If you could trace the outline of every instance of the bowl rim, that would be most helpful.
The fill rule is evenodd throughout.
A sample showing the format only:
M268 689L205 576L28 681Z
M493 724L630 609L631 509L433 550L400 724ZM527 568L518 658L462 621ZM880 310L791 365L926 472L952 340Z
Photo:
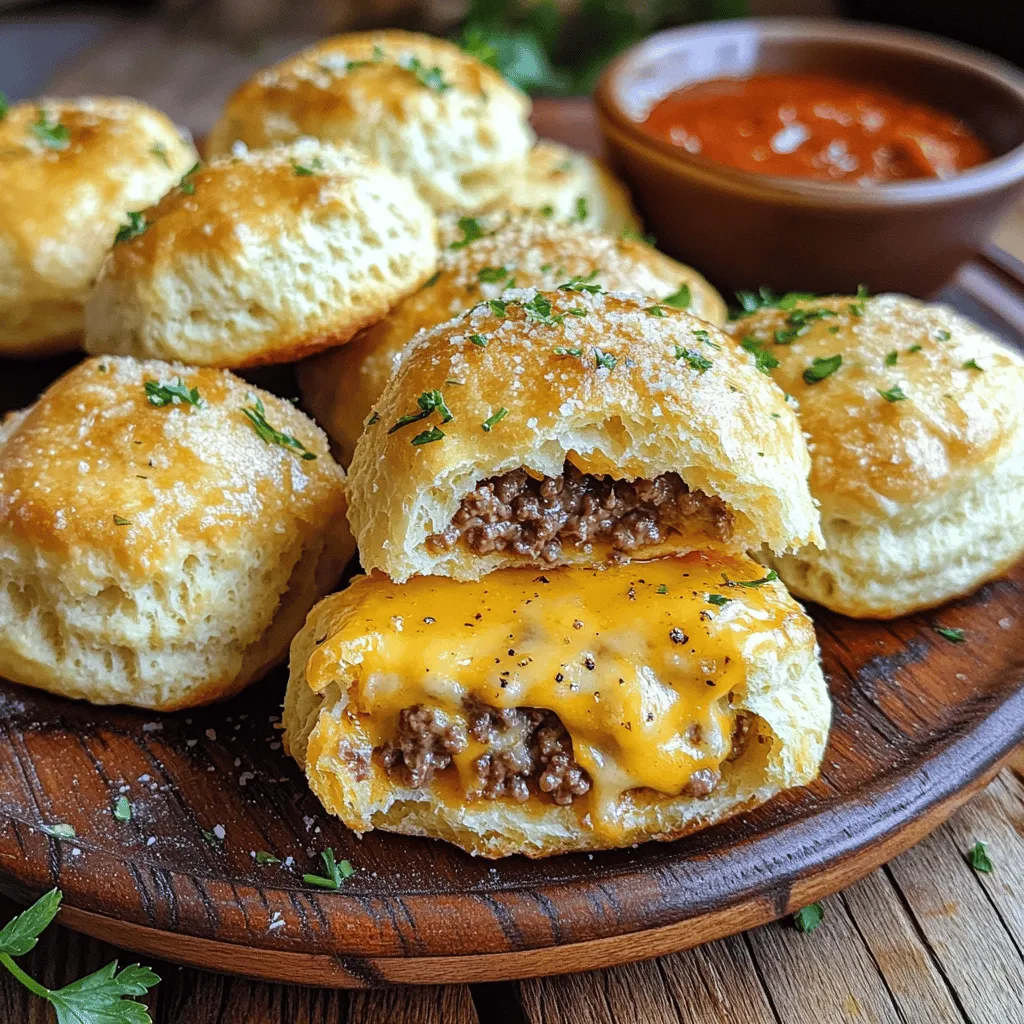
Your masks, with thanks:
M625 111L618 101L623 77L642 53L671 49L676 40L735 35L753 36L805 45L823 42L859 43L883 51L934 60L936 64L952 65L998 86L1016 98L1024 120L1024 74L1007 61L976 48L926 32L836 18L780 17L721 20L671 28L651 35L619 55L602 73L593 98L606 136L615 132L627 136L631 144L698 182L747 196L756 195L793 203L854 209L946 204L1004 189L1024 181L1024 142L994 158L947 179L915 179L910 181L863 186L744 171L695 155L647 133Z

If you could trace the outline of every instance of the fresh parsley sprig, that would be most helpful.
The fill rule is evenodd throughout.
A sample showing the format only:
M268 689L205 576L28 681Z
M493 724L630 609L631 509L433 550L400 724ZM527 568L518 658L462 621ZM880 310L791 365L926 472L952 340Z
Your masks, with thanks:
M427 67L416 55L406 55L399 58L396 63L401 68L411 73L421 85L437 93L443 93L452 88L451 84L444 79L443 72L439 66Z
M417 400L418 412L401 416L387 433L391 434L411 424L426 418L436 410L441 414L441 423L449 423L454 417L447 406L441 390L435 389L422 393Z
M196 387L189 388L180 376L175 384L163 384L156 380L148 380L144 382L144 389L149 402L156 407L162 407L172 404L184 403L200 409L205 403Z
M264 407L261 400L257 398L253 406L246 407L241 410L253 427L258 436L267 444L275 444L290 450L304 460L315 460L318 456L311 452L297 439L272 427L266 420Z
M820 925L824 917L824 909L820 903L815 902L797 911L793 916L794 925L799 931L806 934L811 932Z
M128 223L120 226L114 238L114 244L118 244L134 238L144 233L148 225L144 213L140 211L131 211L127 213L128 219Z
M303 875L303 881L311 885L330 890L336 890L340 889L344 881L354 874L355 870L347 859L336 861L333 849L329 847L322 852L321 857L325 867L325 876L308 873Z
M38 111L37 120L28 127L37 141L47 148L57 151L64 151L70 146L70 134L68 128L58 121L50 121L46 112L41 107Z
M689 308L692 300L691 288L684 281L676 291L660 300L664 304L675 308L684 309Z
M806 384L811 385L822 381L837 371L842 364L842 357L840 353L829 357L815 357L810 365L803 372L803 379Z
M33 994L49 1003L54 1009L58 1024L151 1024L151 1018L145 1005L131 998L144 995L161 980L153 971L138 964L130 965L119 971L116 960L97 971L59 989L48 989L33 979L15 962L15 958L25 955L35 947L41 934L54 921L63 896L56 887L44 895L26 910L11 920L0 932L0 964Z
M461 239L454 241L449 245L449 249L456 250L464 248L478 239L485 237L485 233L478 219L466 216L458 219L457 226L462 235Z

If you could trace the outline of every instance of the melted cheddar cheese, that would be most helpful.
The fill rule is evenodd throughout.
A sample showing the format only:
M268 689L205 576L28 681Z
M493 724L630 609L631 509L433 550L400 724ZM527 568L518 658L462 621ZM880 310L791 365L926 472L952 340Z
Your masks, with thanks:
M349 693L342 712L353 748L368 753L395 739L401 710L421 704L454 721L465 722L467 701L497 708L536 708L554 711L571 737L574 757L590 776L591 790L574 804L598 832L615 833L616 805L624 792L641 788L672 796L680 794L698 769L717 770L730 755L738 698L744 692L751 645L776 642L772 636L797 609L780 584L765 580L767 570L746 557L693 552L685 556L604 568L504 568L476 582L457 582L445 577L417 577L400 586L379 575L356 579L326 638L314 650L306 666L306 680L315 692L336 684ZM448 802L480 799L472 762L488 748L472 740L428 786ZM381 785L394 785L384 768L375 764Z

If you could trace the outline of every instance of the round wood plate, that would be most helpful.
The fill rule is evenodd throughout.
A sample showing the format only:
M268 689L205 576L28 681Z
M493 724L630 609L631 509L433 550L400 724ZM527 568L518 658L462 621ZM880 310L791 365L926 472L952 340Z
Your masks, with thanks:
M353 987L390 983L480 981L594 968L674 951L766 922L844 887L917 841L986 781L1024 734L1024 563L1005 578L934 612L885 623L855 622L812 607L834 703L834 725L820 778L809 787L783 794L764 807L677 842L539 861L474 859L443 843L373 832L359 840L323 811L280 746L279 713L285 678L282 670L224 705L165 716L66 701L0 681L0 889L24 903L56 884L65 892L64 923L140 953L207 968L286 982ZM1024 288L990 263L969 266L946 298L1018 345L1023 341ZM74 359L3 366L2 405L20 407ZM357 869L339 892L324 892L302 883L302 872L319 870L318 854L329 845ZM260 373L259 383L294 396L289 371ZM133 804L132 820L119 823L111 812L122 792ZM60 822L75 826L74 840L53 839L41 828ZM966 642L955 644L935 631L937 625L963 628ZM285 863L260 864L255 852L268 851Z

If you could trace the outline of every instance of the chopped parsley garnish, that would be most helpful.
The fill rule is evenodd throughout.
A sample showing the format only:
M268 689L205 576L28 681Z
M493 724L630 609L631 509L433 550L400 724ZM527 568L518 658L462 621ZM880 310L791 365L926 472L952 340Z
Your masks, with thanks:
M878 389L878 393L887 401L891 403L907 400L907 397L898 383L886 390Z
M806 934L811 932L820 925L824 917L824 910L820 903L816 902L797 911L793 916L794 925L799 931Z
M528 319L534 322L549 325L561 325L567 316L583 317L587 315L586 310L581 307L573 307L560 314L551 315L551 302L543 294L538 292L531 300L521 305Z
M495 267L485 267L480 269L477 276L479 281L483 283L498 283L508 278L509 272L505 266L499 266Z
M193 175L201 168L201 162L196 162L183 176L180 181L178 187L181 193L187 195L195 195L195 183L191 180Z
M706 372L713 365L711 360L709 360L698 352L691 349L685 349L678 345L675 345L675 360L684 360L694 369L701 373Z
M489 432L494 425L501 421L504 417L508 415L508 408L500 407L485 420L481 425L484 432Z
M619 238L624 241L638 241L653 246L656 244L656 237L651 233L647 232L643 232L635 228L627 227L620 232Z
M970 865L976 871L987 874L993 872L993 865L987 851L987 843L983 841L977 841L968 853L967 858Z
M595 283L595 279L600 271L596 268L586 275L575 275L568 281L558 286L558 290L565 291L585 292L591 294L599 294L603 290L600 284Z
M70 840L76 838L76 831L72 825L64 823L58 823L53 825L43 825L39 827L42 832L50 837L62 840Z
M803 380L809 385L819 382L836 372L842 364L842 357L840 353L829 357L816 357L810 366L803 371Z
M741 347L754 356L756 369L768 376L771 371L779 366L779 360L769 351L764 346L764 342L751 335L747 335L741 341Z
M923 346L919 344L916 344L909 347L907 351L909 355L910 354L916 353L921 351Z
M419 446L441 440L447 435L437 427L432 427L415 436L411 441L412 446Z
M132 810L129 800L122 794L118 799L113 809L113 816L117 821L124 822L130 821L132 817Z
M442 69L438 66L427 68L416 55L407 55L399 58L397 62L398 66L414 75L419 83L435 92L442 93L452 88L451 84L444 80Z
M862 317L865 309L865 301L869 296L869 292L866 286L862 284L858 286L855 297L857 301L848 305L848 310L851 315L858 317Z
M706 598L708 603L717 606L723 606L732 600L720 594L715 594L709 593Z
M790 344L799 337L807 333L813 321L836 316L835 311L822 307L810 309L793 309L786 318L787 328L775 331L775 341L779 344Z
M389 429L388 433L391 434L404 427L427 417L435 411L440 411L442 423L450 422L454 417L447 405L440 390L435 389L422 393L417 400L419 411L402 417ZM440 438L430 438L435 441ZM417 443L427 443L421 441Z
M617 357L610 353L605 353L600 349L595 347L594 351L596 367L611 370L617 365Z
M587 220L589 213L588 200L582 195L576 198L575 209L575 219L579 222L583 222Z
M163 143L157 142L151 147L150 152L156 158L166 167L170 169L170 163L166 147Z
M440 277L442 272L441 270L437 270L432 276L425 281L421 287L423 289L429 288L436 284Z
M470 338L471 343L482 348L486 348L488 344L488 339L479 334L472 334Z
M461 217L457 223L458 228L462 234L462 238L453 242L449 245L449 249L456 250L464 248L472 242L484 237L484 233L479 221L473 217Z
M984 367L980 366L974 358L972 358L964 362L961 366L965 369L969 369L981 372L985 372Z
M343 882L354 874L355 870L347 859L337 863L332 848L329 847L320 855L325 867L325 877L308 873L303 875L303 881L308 884L327 889L336 890L340 888Z
M268 852L260 850L255 852L255 859L257 863L262 865L273 864L281 864L281 859Z
M766 576L757 580L735 581L730 581L727 576L723 575L724 584L729 587L736 586L747 588L757 588L768 583L778 580L778 573L773 569L768 572Z
M550 204L545 204L539 208L538 213L542 216L548 218L552 217L554 213L554 207Z
M898 360L898 351L894 350L887 354L884 361L886 366L893 366L897 364Z
M691 288L684 281L676 291L669 295L664 297L661 301L666 305L681 309L689 308L692 300Z
M128 223L119 227L114 239L114 244L116 244L132 239L142 234L148 227L144 214L138 211L131 211L127 213L128 219Z
M567 356L582 357L582 349L562 346L555 346L553 350L554 354L561 356Z
M369 426L375 425L380 420L380 416L378 410L374 410L371 416L367 421L366 425Z
M156 407L162 407L172 404L185 403L200 409L205 403L196 387L189 388L180 376L175 384L162 384L155 380L148 380L144 382L144 390L149 402Z
M497 299L487 300L486 304L492 314L503 317L507 314L508 303Z
M114 525L121 527L124 526L131 525L131 521L117 514L113 514L112 518Z
M666 307L659 305L653 305L648 307L645 307L644 312L651 316L660 317L667 317Z
M0 964L34 995L50 1004L60 1024L151 1024L151 1018L145 1005L127 997L142 996L161 979L150 969L137 964L129 965L119 972L116 960L95 972L58 989L48 989L29 976L14 960L35 948L39 937L55 918L62 899L61 891L54 888L0 929Z
M59 122L50 122L46 112L39 108L37 120L30 125L30 130L34 137L45 147L57 151L66 150L70 144L70 135L67 127Z
M4 92L0 91L0 122L6 119L10 108L10 106L8 98Z
M668 595L668 588L666 584L662 584L658 586L656 593L660 595Z
M935 626L934 629L940 636L953 643L961 643L965 641L966 637L965 631L961 628Z
M257 398L253 406L241 409L262 441L268 444L275 444L290 450L304 460L315 460L318 456L311 452L297 439L270 426L266 419L264 407L262 401Z
M781 296L777 296L773 290L765 286L760 286L756 292L750 291L737 291L736 295L741 307L742 314L752 314L760 309L775 308L786 310L791 309L798 301L812 299L816 297L813 293L797 292L788 292Z
M951 337L951 333L947 330L943 329L939 329L934 332L935 338L940 341L948 341Z
M325 168L320 157L314 157L310 162L308 166L292 162L293 170L297 176L312 176L317 171L321 171Z

